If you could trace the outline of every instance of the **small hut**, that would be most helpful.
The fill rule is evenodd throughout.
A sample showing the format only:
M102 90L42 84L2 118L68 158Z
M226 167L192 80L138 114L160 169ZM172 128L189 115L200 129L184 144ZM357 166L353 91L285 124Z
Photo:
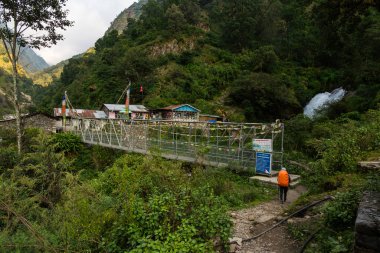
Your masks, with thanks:
M123 104L104 104L101 108L102 111L104 111L109 119L124 118L126 118L126 106ZM145 120L149 119L149 112L147 108L145 106L141 105L129 105L129 118L132 119L136 119Z
M160 120L164 120L185 121L199 121L199 118L200 110L188 104L181 104L179 105L173 105L166 107L158 109L152 111L152 119Z
M85 121L84 126L85 128L89 128L91 119L106 119L107 117L104 111L93 110L83 109L67 109L65 113L66 119L66 123L64 127L69 127L70 125L74 128L71 129L76 129L82 124L79 119L84 119ZM62 108L54 108L54 117L56 117L60 119L57 125L57 130L58 132L60 127L61 129L63 124L63 119Z

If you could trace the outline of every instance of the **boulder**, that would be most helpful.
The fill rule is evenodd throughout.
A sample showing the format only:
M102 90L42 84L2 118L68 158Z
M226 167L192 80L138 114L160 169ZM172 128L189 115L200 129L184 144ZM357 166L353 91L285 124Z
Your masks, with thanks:
M365 253L380 252L380 192L368 192L370 191L364 193L358 209L358 215L356 219L355 226L355 253Z
M364 170L379 170L380 168L380 161L362 161L358 163L359 168L363 169Z

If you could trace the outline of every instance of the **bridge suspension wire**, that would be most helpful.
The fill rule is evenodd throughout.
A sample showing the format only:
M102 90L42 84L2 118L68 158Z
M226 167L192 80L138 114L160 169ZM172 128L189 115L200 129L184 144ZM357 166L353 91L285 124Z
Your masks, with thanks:
M234 123L219 123L197 122L171 121L128 120L122 119L88 119L78 117L75 121L71 121L71 126L69 130L80 136L85 143L92 144L144 154L152 152L157 152L162 156L166 158L192 162L196 162L217 167L230 166L244 168L254 168L256 160L256 152L253 148L253 139L271 139L273 144L272 157L272 162L275 167L282 167L283 157L283 147L284 125L278 122L272 124ZM73 108L71 101L69 106Z
M131 81L129 81L129 83L125 89L123 91L121 95L117 101L116 104L119 104L120 100L126 95L127 95L127 92L128 90L131 86Z
M74 112L73 115L74 115L79 119L81 118L79 114L75 108L73 106L67 94L67 92L65 92L65 95L68 107L69 107L69 113L70 111ZM75 118L74 116L73 118Z

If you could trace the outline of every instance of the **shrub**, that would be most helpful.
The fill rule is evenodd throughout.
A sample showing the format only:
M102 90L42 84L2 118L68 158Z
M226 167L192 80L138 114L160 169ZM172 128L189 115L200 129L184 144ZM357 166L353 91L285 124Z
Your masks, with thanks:
M51 138L51 142L55 145L55 149L57 152L72 153L77 153L82 149L83 145L81 140L78 136L71 133L59 133L55 135Z
M0 173L1 173L5 172L2 170L11 169L16 165L18 160L19 160L19 156L17 151L17 147L15 146L11 146L7 147L0 147Z
M318 243L310 246L309 250L304 251L308 253L320 252L343 253L353 252L354 234L352 230L347 230L339 232L336 232L332 230L323 230L315 237Z
M314 150L316 161L312 163L310 172L304 180L312 190L316 187L325 190L333 190L339 187L339 182L333 187L328 188L330 177L342 173L356 173L358 161L378 156L380 149L380 126L378 123L380 119L380 111L368 111L362 118L360 122L351 120L346 117L342 117L332 121L316 123L312 131L314 138L306 139L305 144ZM326 185L327 187L320 187Z
M325 221L328 226L335 229L351 227L354 223L356 216L359 203L359 197L360 195L358 190L351 190L347 192L338 193L333 201L329 203L325 210L326 217Z
M219 237L225 243L228 239L231 227L230 221L226 211L226 205L224 199L214 194L212 187L207 184L197 184L197 172L190 176L183 171L181 163L164 160L160 158L144 157L137 155L126 155L119 158L112 167L99 174L99 177L69 189L65 195L65 200L62 206L58 208L55 218L58 225L63 218L66 222L58 233L62 236L68 236L69 248L74 250L87 249L109 252L175 252L212 252L212 241Z
M0 130L0 137L1 141L0 142L0 146L6 147L12 144L16 144L16 131L13 129L5 128L1 127Z

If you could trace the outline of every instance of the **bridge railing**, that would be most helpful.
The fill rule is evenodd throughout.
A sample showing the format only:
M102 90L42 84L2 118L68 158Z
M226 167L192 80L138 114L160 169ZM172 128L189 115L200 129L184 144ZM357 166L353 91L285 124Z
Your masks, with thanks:
M238 123L225 122L221 123L197 122L163 121L159 121L137 120L131 121L120 119L72 119L70 125L67 129L80 136L87 143L110 147L144 154L154 151L158 152L163 156L169 158L192 162L196 162L218 166L235 166L249 168L255 167L256 152L253 149L253 139L272 139L273 145L272 159L274 167L282 165L283 153L283 141L284 125L280 123L276 124Z

